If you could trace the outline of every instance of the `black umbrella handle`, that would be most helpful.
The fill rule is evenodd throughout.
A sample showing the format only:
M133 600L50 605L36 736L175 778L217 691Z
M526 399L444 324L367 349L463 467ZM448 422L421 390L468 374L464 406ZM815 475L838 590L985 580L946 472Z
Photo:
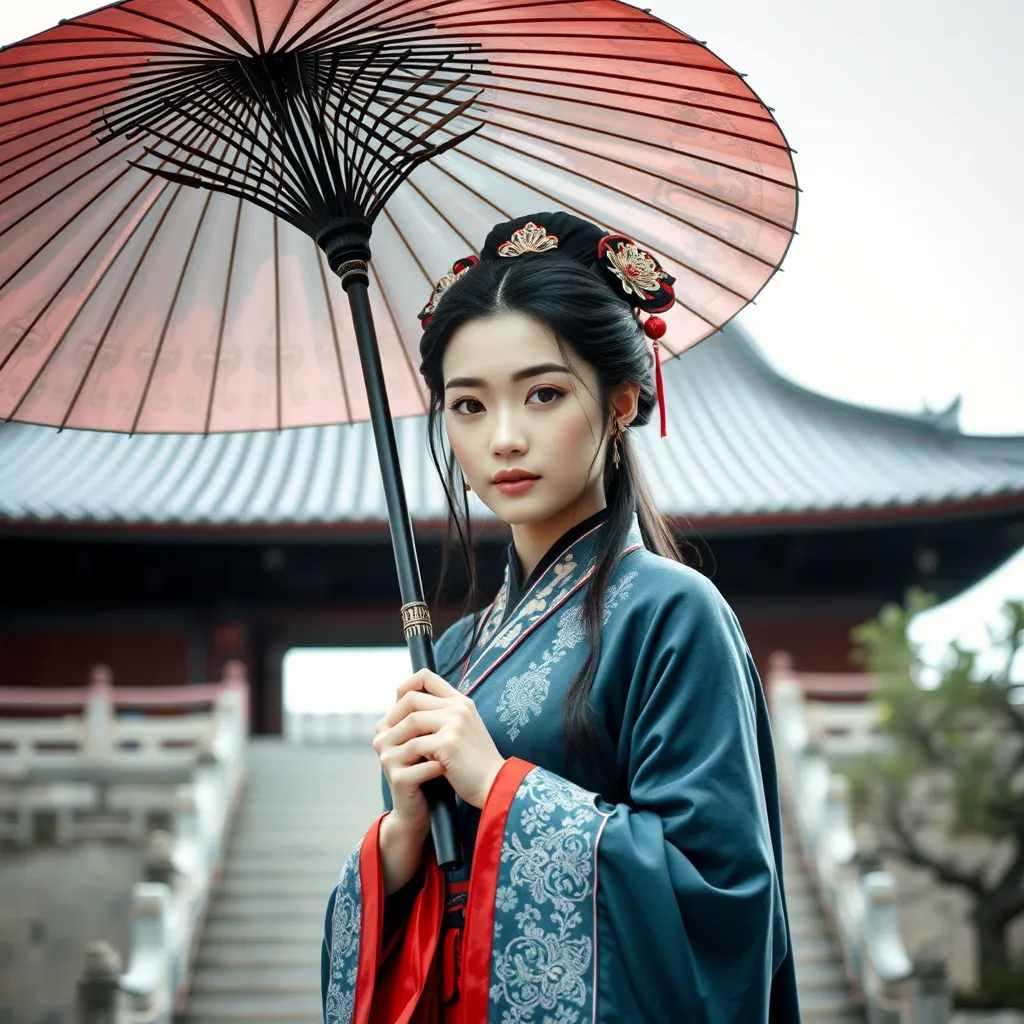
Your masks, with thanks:
M363 251L352 243L351 225L345 225L343 233L348 236L343 245L331 246L332 239L317 239L327 254L332 269L340 278L349 300L361 362L388 513L402 603L403 624L414 672L424 668L436 672L430 620L415 552L412 525L403 485L397 447L367 290L368 226L364 226ZM445 871L458 871L463 865L463 855L457 824L457 809L454 791L446 779L437 778L422 787L430 809L431 831L437 863Z

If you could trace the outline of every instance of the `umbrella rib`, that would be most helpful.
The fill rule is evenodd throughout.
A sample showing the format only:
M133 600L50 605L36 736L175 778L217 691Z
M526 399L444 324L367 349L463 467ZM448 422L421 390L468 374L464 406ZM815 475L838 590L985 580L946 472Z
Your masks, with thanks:
M722 128L709 126L698 122L635 109L630 111L632 116L641 117L661 123L678 125L682 127L693 128L715 134L727 136L785 152L789 151L788 145ZM558 102L599 110L607 110L621 114L621 106L596 102L588 102L569 96L559 96ZM533 91L502 85L500 91L545 99L545 95ZM572 124L560 119L544 115L529 113L529 117L538 117L555 123ZM492 102L488 104L495 109L520 114L524 112Z
M317 179L310 172L305 161L301 159L302 152L302 141L297 135L294 119L281 117L279 112L280 108L266 102L261 93L252 80L245 65L240 63L239 67L249 83L261 109L276 128L280 136L278 143L281 153L281 166L289 166L288 156L299 156L300 159L291 161L291 171L297 172L299 189L307 205L319 195ZM270 82L277 92L273 77ZM286 140L290 140L291 150L286 145Z
M241 136L241 141L248 141L251 145L250 158L242 179L248 177L248 169L254 158L261 170L260 183L273 162L277 162L277 155L271 147L274 135L268 132L268 144L261 141L257 133L260 121L260 111L253 107L250 96L226 82L224 87L235 100L242 105L256 126L252 131L244 132L238 128L230 137L222 128L207 125L213 133L224 141L228 147L238 149L241 143L233 135ZM279 180L279 190L285 192L292 203L292 210L298 210L304 207L310 182L299 179L287 161L280 161L279 166L280 172L291 180L291 184ZM219 167L226 167L226 149L221 158L205 157ZM219 180L212 172L204 168L196 172L213 180ZM173 141L150 128L150 133L166 142ZM220 103L221 99L207 90L206 95L216 103ZM252 150L258 150L265 154L265 159L260 160ZM178 161L179 166L188 169L189 163ZM218 120L222 123L228 120L222 113ZM257 185L256 190L259 194L264 194L261 185ZM203 114L210 115L211 111L204 109ZM237 164L237 160L232 166L232 175Z
M238 54L226 46L208 37L194 31L181 24L170 21L148 12L126 6L121 9L121 13L127 14L171 29L176 32L181 32L218 51L223 55L232 59L237 58Z
M387 160L367 182L367 190L376 194L378 187L383 188L386 195L390 195L401 183L404 177L411 173L411 169L445 149L458 144L483 127L481 122L454 139L442 144L438 147L425 148L418 153L412 153L414 143ZM415 138L415 143L422 143L438 130L445 130L447 123L464 112L476 100L475 96L469 98L438 121L428 123L426 130ZM393 187L380 185L390 175L395 179ZM379 197L374 207L379 210L386 200Z
M523 180L503 169L489 164L477 157L462 150L458 150L455 155L464 157L482 165L490 171L494 171L527 188L548 200L560 205L569 212L573 212L582 217L587 218L590 214L562 200L537 186ZM639 244L654 251L658 251L658 247L630 233L610 226L611 233L620 233L630 237ZM703 321L713 328L717 329L717 325L695 310L685 304L676 295L676 302L699 319ZM452 174L453 179L461 184L461 179Z
M709 104L665 96L653 97L661 102L672 103L718 114L727 115L768 124L775 124L770 116L761 117L751 113L727 110ZM602 93L628 101L633 99L632 93L596 85L569 85L570 88L588 92ZM515 82L530 82L545 86L559 86L565 84L556 82L550 79L525 75L507 75L508 79ZM617 75L613 76L605 75L605 79L613 77L619 80L644 83L639 78ZM722 93L714 93L702 88L697 91L711 95L729 95ZM505 88L502 84L497 84L493 88L500 89ZM547 98L549 94L532 93ZM523 65L508 65L519 69ZM558 96L559 101L564 101L565 97ZM496 77L498 83L503 79ZM614 108L621 110L621 105ZM757 102L752 100L744 102Z
M226 326L227 312L231 289L231 285L238 240L240 222L244 200L240 198L238 202L227 269L227 273L213 364L212 377L204 425L204 436L208 435L216 389L224 332Z
M488 125L536 139L557 147L590 156L629 170L639 170L649 176L706 199L718 205L733 209L747 216L786 231L791 230L791 225L778 222L769 217L722 198L688 183L679 181L654 171L639 168L635 165L600 152L580 146L575 146L563 141L554 142L542 135L530 132L524 129L493 121L486 121ZM710 232L705 232L719 241L732 245ZM481 137L493 142L498 141L482 135ZM698 230L703 230L694 224L690 224Z
M397 97L375 119L375 125L388 124L388 139L393 130L400 130L402 125L393 125L387 120L390 116L401 104L404 99L416 95L416 89L444 67L443 60L416 79L408 89L399 92ZM443 99L451 89L464 82L468 79L469 75L464 75L460 79L452 80L439 94L429 94L416 110L421 110L428 106L437 99ZM383 143L383 139L374 152L379 156ZM371 152L368 145L363 153ZM361 166L358 173L363 173Z
M198 239L214 194L211 190L205 190L205 199L183 263L173 295L167 311L145 384L130 430L131 435L135 433L151 388L155 373L180 295L197 243ZM240 150L235 150L235 163L239 158Z
M43 175L35 177L32 181L15 192L4 197L6 202L25 189L44 180L52 174L64 169L74 162L83 158L92 149L90 149L69 158ZM0 177L0 186L45 162L53 156L52 152L44 152L41 156L20 168ZM85 135L78 139L69 139L73 132L69 132L67 136L58 136L57 140L66 144L62 147L65 151L82 142L91 141L92 129L87 129ZM21 153L15 159L27 156L41 149L46 149L51 146L51 142L44 142ZM113 155L117 156L132 148L133 143L128 143ZM109 155L93 168L109 162Z
M471 129L429 150L425 150L412 158L406 168L406 176L410 173L419 165L438 156L463 142L477 132L482 125L478 124ZM369 217L372 221L403 182L403 177L398 177L379 194L370 210Z
M742 255L774 269L775 263L747 251L673 213L662 209L624 190L579 172L572 172L573 176L607 189L627 199L640 203L660 215L671 219L711 238L715 241L738 252ZM688 265L681 259L676 259L677 263L688 271L703 278L715 286L747 302L749 298L731 287L709 275ZM556 162L528 153L530 158L555 168L564 169ZM514 152L518 152L514 147L486 136L480 138ZM646 246L650 243L640 242Z
M100 58L101 64L107 59L122 58L136 58L130 66L146 70L147 66L141 62L145 59L156 59L162 62L158 65L154 64L148 66L157 67L172 66L179 63L191 64L195 65L205 63L214 55L203 55L203 59L195 58L177 57L162 50L140 51L128 53L107 54ZM0 63L0 70L5 71L23 68L38 69L46 65L55 64L75 63L90 60L95 62L97 58L84 55L65 54L56 56L44 56L32 61L6 62ZM40 79L22 79L3 85L2 87L14 87L35 81L47 79L45 75ZM15 45L20 46L29 44L30 40ZM81 69L71 73L76 74L83 74ZM91 42L83 39L78 42ZM0 47L0 53L5 52ZM48 43L39 45L53 45Z
M429 288L433 288L436 282L433 280L413 248L409 243L404 233L398 225L391 213L386 208L382 211L401 241L401 242L416 264Z
M475 246L458 227L411 178L406 178L407 183L434 211L462 241L471 253L478 256L479 253ZM436 282L431 281L429 285L433 286Z
M606 188L627 198L641 203L661 215L666 216L696 231L706 235L715 241L735 250L745 256L770 267L775 267L776 264L744 249L673 213L663 210L656 206L608 183L574 171L574 176ZM687 270L704 278L717 287L730 292L739 298L749 301L747 297L728 286L678 260ZM520 152L509 144L482 134L480 138L492 144L514 152ZM524 154L531 158L564 171L562 165L534 154ZM487 121L488 126L501 128L506 126ZM494 168L509 177L513 177L506 171ZM534 187L516 178L512 178L529 187ZM492 167L483 161L479 161L485 166ZM784 225L775 225L787 230ZM462 153L467 156L471 154Z
M282 430L282 397L281 374L281 315L280 292L279 241L279 217L272 217L273 235L274 293L275 319L274 324L275 340L276 413L278 431Z
M183 284L198 238L214 193L207 190L203 206L180 272L176 286L166 315L136 412L133 419L129 434L134 436L146 402L155 373Z
M385 307L394 329L395 336L398 347L402 353L404 362L415 386L414 390L419 394L424 414L429 413L429 409L422 391L421 385L417 384L418 374L411 361L408 350L403 341L402 333L386 292L382 286L380 280L375 271L371 270L376 281L375 293L381 296ZM393 226L395 221L389 216Z
M201 10L242 46L248 55L253 57L260 56L242 35L224 18L211 9L201 0L186 0L186 2Z
M144 261L163 226L182 189L180 184L172 195L147 241L110 315L62 419L58 429L63 430L71 416L105 342L136 278ZM123 252L142 224L168 186L165 185L154 199L153 202L136 224L127 238L123 241L111 262L111 266Z
M603 128L587 126L588 131L631 144L639 144L664 151L677 156L686 156L757 178L786 188L795 189L795 185L759 172L745 170L733 164L707 157L701 154L692 153L685 149L677 150L664 144L644 139L632 138ZM527 115L531 118L575 129L581 127L570 121L538 113ZM522 112L500 104L488 103L489 108L515 115ZM757 140L741 137L755 144L762 144ZM733 133L718 132L732 136ZM497 123L496 127L506 127ZM708 129L717 133L718 129Z
M617 72L598 71L585 68L571 68L571 74L592 77L604 80L611 78L648 87L652 84L651 79ZM505 67L520 70L563 72L567 69L555 65L551 65L498 60L488 57L487 61L488 67L499 68ZM752 95L745 96L722 90L713 89L706 86L700 86L693 89L704 95L721 97L735 102L753 104L762 109L766 109L761 101ZM657 82L653 83L668 89L688 91L687 87L673 84ZM573 88L611 92L615 94L615 90L603 89L599 86L580 85ZM666 67L691 67L693 66L664 62ZM590 56L600 59L610 59L611 55L595 55ZM709 107L708 109L721 112L721 108ZM739 116L753 116L741 114Z
M55 299L67 285L118 220L152 182L151 178L143 183L129 199L115 217L93 243L46 303L39 311L10 351L0 359L0 371L1 373L29 333L33 330ZM84 204L16 269L0 287L0 292L48 245L94 202L118 181L128 173L130 167L126 167L109 183ZM39 373L43 371L63 339L63 335L55 344ZM38 372L29 387L24 393L16 408L20 407L21 402L39 377ZM65 336L81 311L82 305L64 331Z
M286 15L282 21L269 46L270 52L284 52L278 50L278 45L299 4L299 0L292 0L291 5Z
M317 14L307 18L304 24L292 34L286 42L281 45L281 50L286 52L291 50L296 40L302 36L339 4L342 0L327 0L326 4ZM374 6L372 0L362 8L352 13L351 17L356 17L368 7ZM303 45L304 49L316 38L315 34L311 39L307 39Z
M256 6L256 0L249 0L250 8L257 40L257 45L260 56L264 56L267 52L264 41L260 19Z
M347 414L346 422L351 423L353 413L350 400L340 347L340 341L335 320L333 305L324 266L322 252L313 242L315 257L319 271L327 308L329 322L336 355L342 392Z
M224 52L217 49L209 49L183 42L157 38L112 26L92 25L86 22L75 23L75 28L85 28L97 32L110 32L119 38L115 40L101 38L73 38L61 40L61 45L74 45L85 44L92 48L99 42L114 42L124 38L132 42L151 43L159 47L167 47L179 49L187 52L200 54L206 57L224 57ZM53 45L48 41L30 40L15 45Z
M43 74L36 78L22 78L6 82L0 82L0 94L5 90L21 88L41 82L50 82L66 78L80 78L84 72L80 70L68 71L52 74ZM164 68L172 69L177 65L167 64L140 68L137 62L127 64L103 66L99 71L106 73L125 71L132 72L127 78L132 79L144 77L160 71ZM207 62L193 62L184 66L190 68L204 66ZM112 79L103 79L103 84L109 81L123 81L125 76L120 75ZM25 96L12 101L3 101L2 105L12 102L24 102ZM33 93L33 99L45 94ZM88 85L94 84L95 80L90 78ZM51 94L55 94L62 90L54 90ZM78 88L87 87L79 84Z

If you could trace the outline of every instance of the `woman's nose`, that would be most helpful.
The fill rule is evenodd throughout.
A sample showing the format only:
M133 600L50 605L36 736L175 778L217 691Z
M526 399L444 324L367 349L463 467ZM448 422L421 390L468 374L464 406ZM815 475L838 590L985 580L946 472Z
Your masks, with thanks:
M496 455L508 451L523 451L526 446L525 436L519 419L513 411L499 408L495 413L494 426L492 437L492 448Z

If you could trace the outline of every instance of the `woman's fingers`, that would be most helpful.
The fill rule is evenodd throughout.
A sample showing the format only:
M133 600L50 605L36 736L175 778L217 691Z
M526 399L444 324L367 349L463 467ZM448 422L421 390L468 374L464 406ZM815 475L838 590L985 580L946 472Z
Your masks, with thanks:
M438 708L437 709L412 712L389 730L386 741L390 745L403 745L414 737L435 733L447 722L450 716L448 709Z
M439 761L427 760L396 768L392 773L389 784L395 787L406 787L413 788L420 785L424 782L443 775L445 768Z
M383 720L387 727L392 727L414 711L433 709L444 706L444 700L434 695L425 693L421 691L410 691L399 699Z
M408 693L418 691L425 692L442 697L449 697L459 692L438 674L427 669L421 669L398 687L398 698L400 699Z

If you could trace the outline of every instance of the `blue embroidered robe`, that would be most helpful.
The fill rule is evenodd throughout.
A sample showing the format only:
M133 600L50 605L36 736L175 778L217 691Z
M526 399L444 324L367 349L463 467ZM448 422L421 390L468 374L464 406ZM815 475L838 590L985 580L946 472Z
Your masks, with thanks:
M767 710L759 679L735 615L711 582L694 570L646 550L635 518L604 599L602 649L590 701L614 755L614 769L568 759L560 705L586 654L581 605L602 541L603 514L596 515L557 543L519 594L513 557L472 655L445 676L473 699L505 762L481 811L458 801L467 868L448 879L438 869L428 840L419 874L403 893L384 900L376 822L349 858L328 901L322 959L324 1024L585 1024L796 1024L800 1021L784 891L777 781ZM448 628L436 644L437 665L443 669L466 647L473 623L470 616Z

